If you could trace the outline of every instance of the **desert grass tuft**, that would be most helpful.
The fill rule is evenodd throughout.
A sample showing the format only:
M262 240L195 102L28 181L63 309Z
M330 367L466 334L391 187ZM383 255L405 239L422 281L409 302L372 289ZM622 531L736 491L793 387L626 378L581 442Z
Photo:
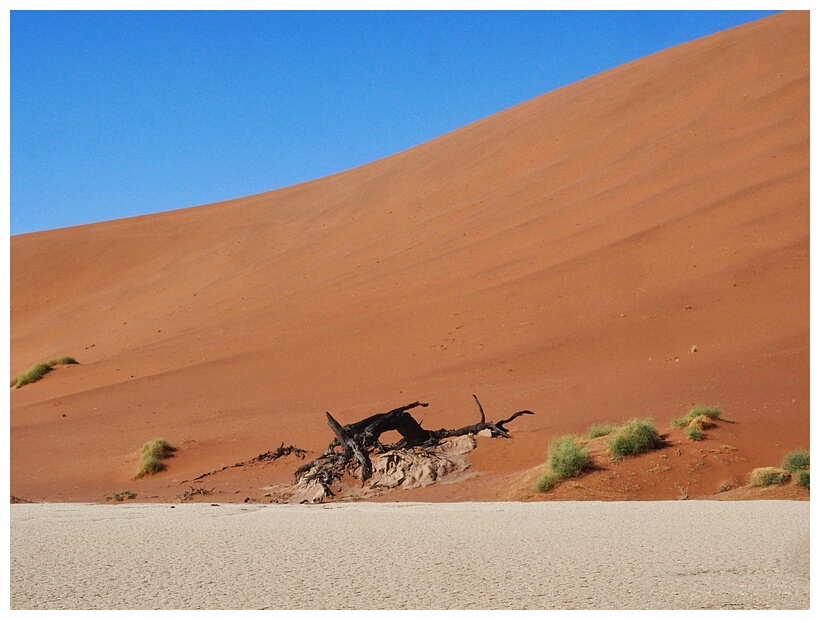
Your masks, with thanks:
M147 442L143 445L141 451L143 456L152 456L158 459L162 459L167 457L176 450L168 441L163 438L158 438Z
M695 441L702 441L705 436L703 430L699 427L691 424L685 428L685 433L690 440Z
M752 470L749 475L748 482L749 486L764 487L782 485L788 483L791 477L789 472L784 469L773 467L760 467Z
M142 446L141 453L141 461L136 474L137 478L163 471L166 467L162 460L170 456L172 452L177 449L163 438L158 438L147 442Z
M722 411L719 407L713 406L706 406L700 405L691 409L687 415L679 418L672 419L672 425L677 428L684 428L691 424L696 419L702 420L701 424L706 424L705 420L712 421L721 419ZM702 426L701 430L711 427L709 426Z
M536 483L536 489L540 492L547 492L557 485L563 479L553 472L547 470Z
M713 428L717 425L713 422L713 418L703 415L699 415L693 418L692 418L687 427L693 427L698 429L702 431L708 429Z
M70 356L64 356L52 359L45 363L51 366L64 365L74 365L78 364L77 360Z
M784 457L781 464L782 469L784 469L792 473L808 469L810 465L810 454L805 450L799 449L788 452Z
M167 468L160 460L153 456L149 456L143 455L138 469L136 475L137 478L157 473L162 471Z
M549 491L560 482L566 479L579 476L589 466L590 460L589 451L580 445L578 439L572 435L565 435L554 439L551 443L548 451L547 470L536 483L536 489L541 492Z
M810 472L805 470L797 473L796 483L800 486L810 491Z
M44 362L36 364L27 370L10 379L10 387L17 389L25 385L38 381L56 366L61 365L79 364L73 357L67 356L57 358Z
M608 422L606 423L591 425L587 432L586 438L590 440L609 435L617 429L617 425Z
M38 363L33 366L16 377L12 381L12 385L17 389L25 385L38 381L49 372L52 370L52 367L46 363Z
M579 445L575 437L571 435L564 435L553 440L550 446L548 456L549 468L563 479L579 476L589 464L590 460L589 451Z
M616 458L637 455L660 448L663 443L652 419L636 419L627 422L618 429L610 441L610 450Z
M699 405L690 410L688 417L693 418L700 416L705 416L713 420L721 419L722 411L719 407L713 406L707 406Z

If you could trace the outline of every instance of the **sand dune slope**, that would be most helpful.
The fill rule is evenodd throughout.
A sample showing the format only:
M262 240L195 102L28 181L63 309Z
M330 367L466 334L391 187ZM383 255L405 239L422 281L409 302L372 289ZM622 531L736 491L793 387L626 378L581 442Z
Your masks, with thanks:
M677 47L557 90L397 155L328 178L243 199L143 217L11 237L11 366L14 373L57 355L75 355L80 365L57 368L39 383L11 390L11 493L32 500L101 501L105 495L133 486L144 496L173 497L194 477L288 443L318 452L331 440L325 410L345 423L419 399L430 403L423 416L427 428L459 427L478 420L471 394L477 394L492 419L526 408L537 412L513 422L514 440L481 441L473 462L477 475L462 487L472 499L497 499L497 476L538 466L551 436L605 420L652 416L662 428L697 402L720 405L729 420L715 441L735 447L744 459L703 479L704 490L727 473L740 477L753 466L777 464L785 451L809 442L809 13L791 11ZM180 447L166 473L133 482L141 444L162 435ZM253 495L261 486L285 480L296 466L292 461L266 471L240 471L219 481L223 493Z

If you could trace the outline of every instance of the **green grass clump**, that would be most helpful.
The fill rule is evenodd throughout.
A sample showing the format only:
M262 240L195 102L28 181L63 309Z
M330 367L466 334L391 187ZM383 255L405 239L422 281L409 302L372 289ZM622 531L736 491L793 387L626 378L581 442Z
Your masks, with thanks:
M719 407L713 406L704 406L700 405L690 410L688 417L693 418L700 416L704 416L713 420L720 419L722 415L722 411Z
M79 364L73 357L65 356L44 362L36 364L27 370L10 379L10 387L17 389L25 385L38 381L56 366L61 365Z
M616 458L637 455L660 448L663 442L656 428L653 420L647 418L642 420L637 418L627 422L619 428L610 441L610 450Z
M151 456L146 456L144 455L141 460L140 465L137 471L136 476L137 478L157 473L164 470L166 468L165 464L155 457Z
M577 438L571 435L564 435L553 440L550 445L547 458L548 469L536 483L536 489L541 492L546 492L565 479L579 476L589 466L590 460L589 451L578 443Z
M801 449L791 451L784 456L781 464L781 468L793 473L802 470L808 469L810 465L810 456L808 452Z
M38 363L11 380L11 386L16 388L16 389L28 384L33 383L41 379L46 374L52 370L52 367L46 363Z
M536 489L540 492L547 492L560 482L561 482L562 478L553 472L547 470L536 483Z
M152 456L158 459L162 459L168 457L176 448L171 445L168 441L163 438L158 438L147 442L143 445L141 451L143 456Z
M690 425L685 428L685 433L690 440L695 441L702 441L705 437L703 430L699 427L695 425Z
M548 456L548 461L551 471L564 479L578 476L589 464L590 459L588 450L578 445L576 438L571 435L566 435L553 440L550 446Z
M606 423L591 425L587 432L587 439L591 440L608 435L615 431L618 428L616 424Z
M64 365L69 365L78 364L77 360L70 356L64 356L50 360L46 363L51 366Z
M797 473L797 477L796 481L798 485L810 491L810 471L801 471Z
M749 475L748 482L749 486L766 487L786 484L791 478L790 473L784 469L773 467L760 467L752 470Z
M141 461L136 474L138 478L143 476L157 473L164 470L166 467L162 460L168 457L176 449L163 438L158 438L147 442L142 446L141 453Z

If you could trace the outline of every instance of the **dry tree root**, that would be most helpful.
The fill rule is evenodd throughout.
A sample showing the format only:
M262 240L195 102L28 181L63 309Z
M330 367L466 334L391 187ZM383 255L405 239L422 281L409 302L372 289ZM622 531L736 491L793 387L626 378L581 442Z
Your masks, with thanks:
M307 453L306 450L292 446L285 447L283 441L279 448L274 451L269 451L261 454L247 461L237 463L231 466L226 466L214 471L207 472L196 477L192 480L197 481L207 477L226 470L232 468L245 466L264 461L272 461L287 455L294 454L300 459L304 459Z
M304 459L307 452L303 449L292 446L293 445L285 447L283 441L279 448L274 451L269 451L261 454L246 462L235 465L238 466L250 464L263 461L271 461L294 453L299 459Z

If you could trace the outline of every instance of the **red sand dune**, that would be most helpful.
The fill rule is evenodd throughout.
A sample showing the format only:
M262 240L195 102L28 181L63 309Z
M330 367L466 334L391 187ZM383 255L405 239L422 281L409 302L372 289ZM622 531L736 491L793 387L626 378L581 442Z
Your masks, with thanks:
M683 487L693 496L711 495L722 478L742 481L753 467L778 464L786 451L809 443L809 12L784 13L670 49L549 93L402 153L344 173L272 192L198 208L11 237L11 366L14 373L57 355L73 355L81 365L57 368L40 382L10 391L11 494L33 501L97 501L128 488L141 498L175 499L202 473L252 458L285 442L318 453L332 440L324 411L346 423L420 399L431 404L420 415L426 428L457 427L478 421L474 393L494 420L524 408L536 412L511 423L512 440L480 438L468 480L385 496L388 500L529 499L552 436L583 432L593 423L651 416L668 436L668 449L590 474L548 496L573 499L676 498ZM290 456L268 466L230 469L207 483L222 501L264 498L264 485L286 481L301 462ZM694 444L669 422L697 403L720 405L728 421ZM160 435L180 447L164 473L134 481L141 443Z

